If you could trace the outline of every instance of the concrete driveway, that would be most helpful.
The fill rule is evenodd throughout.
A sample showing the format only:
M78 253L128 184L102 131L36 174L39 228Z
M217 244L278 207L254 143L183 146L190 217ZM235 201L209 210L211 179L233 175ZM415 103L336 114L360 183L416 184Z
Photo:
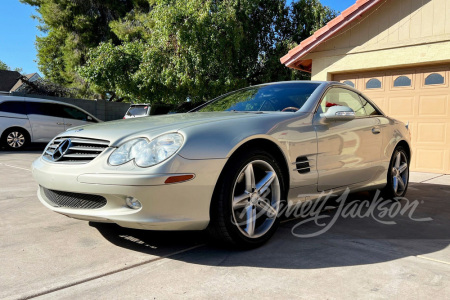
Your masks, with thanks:
M320 235L309 238L301 238L294 236L311 234L324 228L304 219L286 221L267 245L251 251L235 251L211 246L202 232L162 233L125 229L114 225L89 223L68 218L46 209L36 198L37 185L31 178L30 163L40 155L40 150L14 153L0 151L0 299L34 298L53 299L75 298L96 299L163 299L179 297L194 298L280 298L329 299L358 298L381 299L450 299L450 177L412 173L415 183L411 183L407 196L410 201L418 200L418 206L412 214L397 215L390 219L396 224L383 224L387 216L356 218L339 216L329 230ZM323 212L330 216L321 220L329 223L337 209L330 209ZM304 225L295 227L300 221L305 221ZM418 221L429 218L433 220Z

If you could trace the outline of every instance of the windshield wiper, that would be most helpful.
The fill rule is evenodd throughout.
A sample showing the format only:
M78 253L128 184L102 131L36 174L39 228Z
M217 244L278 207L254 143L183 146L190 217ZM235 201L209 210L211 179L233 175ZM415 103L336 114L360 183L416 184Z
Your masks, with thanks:
M242 113L257 114L262 114L265 112L259 111L244 111L230 110L230 112L238 113Z

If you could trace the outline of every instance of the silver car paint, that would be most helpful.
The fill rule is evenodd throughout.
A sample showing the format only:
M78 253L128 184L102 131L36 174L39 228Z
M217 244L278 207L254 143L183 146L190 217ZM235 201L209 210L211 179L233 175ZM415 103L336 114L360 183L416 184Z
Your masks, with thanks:
M409 134L403 123L385 116L358 118L349 122L333 122L326 124L321 123L315 111L317 104L327 89L334 85L344 87L338 83L323 82L300 111L293 113L250 113L236 112L194 113L138 118L84 126L82 132L76 132L77 127L58 136L65 137L85 137L110 140L110 147L94 160L84 165L73 165L49 163L40 158L33 163L33 176L41 186L55 190L102 195L108 199L108 206L97 210L62 209L49 206L41 189L37 192L41 202L52 210L75 218L116 223L126 227L166 230L204 229L209 221L209 207L213 191L222 170L230 156L245 143L257 139L263 139L271 142L279 148L285 158L285 163L289 171L289 184L288 199L293 203L315 199L320 196L321 191L338 194L348 187L354 191L385 186L389 162L395 147L401 141L409 142ZM110 166L107 162L109 155L124 142L140 137L151 139L167 132L180 132L185 138L185 143L177 154L163 163L147 168L139 168L132 161L120 166ZM192 181L168 185L163 181L173 174L196 174ZM310 173L300 174L295 167L295 161L298 156L307 156L311 166ZM127 208L124 201L125 196L134 196L142 202L143 207L137 211ZM372 134L371 128L379 125L382 134Z

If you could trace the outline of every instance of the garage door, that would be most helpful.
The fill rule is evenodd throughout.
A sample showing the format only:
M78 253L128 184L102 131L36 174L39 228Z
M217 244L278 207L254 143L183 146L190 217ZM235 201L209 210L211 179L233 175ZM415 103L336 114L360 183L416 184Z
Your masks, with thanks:
M387 114L406 123L409 122L411 131L413 152L411 167L413 171L440 173L450 173L450 90L449 86L450 72L450 65L435 67L423 67L411 69L401 69L372 72L345 74L335 74L333 79L355 87L371 99Z

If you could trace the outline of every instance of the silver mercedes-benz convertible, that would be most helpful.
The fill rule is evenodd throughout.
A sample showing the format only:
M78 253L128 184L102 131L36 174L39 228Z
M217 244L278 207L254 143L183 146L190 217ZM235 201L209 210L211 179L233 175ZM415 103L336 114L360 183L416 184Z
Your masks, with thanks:
M54 211L73 218L97 222L112 222L124 227L154 230L207 230L214 238L232 245L249 247L261 245L272 236L278 225L281 207L314 200L327 193L338 195L349 189L353 192L380 189L384 198L403 197L407 190L410 158L410 135L405 124L387 116L373 103L357 90L337 82L294 81L258 85L232 92L212 100L188 113L130 119L75 127L60 134L49 143L44 152L32 165L33 176L39 184L38 197L45 206Z

